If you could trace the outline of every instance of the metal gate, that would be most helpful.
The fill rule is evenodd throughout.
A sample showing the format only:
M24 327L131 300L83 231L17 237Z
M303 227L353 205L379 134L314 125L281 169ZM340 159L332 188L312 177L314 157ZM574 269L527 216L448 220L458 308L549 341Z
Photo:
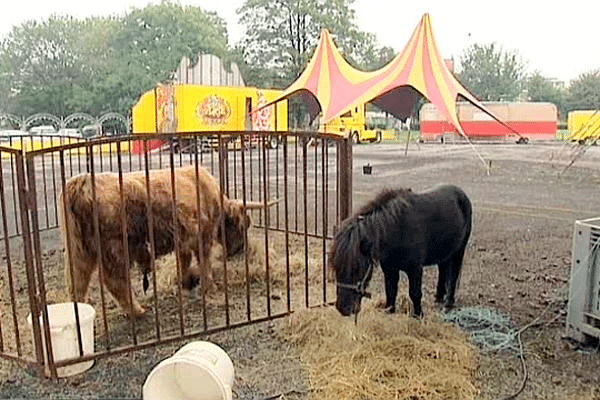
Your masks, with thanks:
M337 223L349 215L351 209L352 147L350 142L337 136L307 132L224 132L204 134L125 137L87 141L54 137L22 138L0 143L0 211L2 219L0 247L0 356L34 366L38 372L56 378L58 367L114 355L289 315L294 310L330 303L335 297L334 280L326 266L328 244ZM98 253L114 250L99 232L112 222L122 230L123 249L127 249L131 237L127 223L129 216L123 212L113 222L100 219L107 207L126 201L123 180L134 170L146 185L155 170L168 170L171 181L164 184L175 188L178 168L187 165L201 165L217 179L222 197L247 202L273 203L272 207L248 212L254 224L245 234L244 253L229 258L221 245L213 244L210 262L216 288L208 292L181 290L181 237L178 229L172 230L173 252L159 258L150 250L150 279L136 266L140 261L124 250L129 296L137 298L146 310L144 315L135 317L123 312L101 282L103 268L98 268L91 280L87 301L96 311L93 353L84 355L78 306L73 302L80 356L56 361L53 351L47 305L72 301L64 280L64 247L58 217L66 204L59 197L69 179L80 174L89 174L93 188L94 208L88 231L95 232ZM110 171L120 194L107 203L97 179ZM171 213L184 212L173 188L169 204L176 204ZM145 218L151 218L150 199L142 199L147 206ZM73 229L67 223L66 236Z

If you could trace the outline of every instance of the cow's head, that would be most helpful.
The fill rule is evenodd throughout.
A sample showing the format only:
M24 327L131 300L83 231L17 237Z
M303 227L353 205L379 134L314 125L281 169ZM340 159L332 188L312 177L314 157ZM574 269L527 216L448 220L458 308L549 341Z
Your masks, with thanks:
M265 209L265 204L260 202L246 202L245 211L243 201L239 200L229 200L225 206L224 215L225 234L227 253L228 257L234 256L244 250L244 243L247 231L251 224L251 219L246 210L261 209ZM221 225L218 230L218 235L217 240L222 243ZM276 204L279 200L273 200L266 204L266 208Z

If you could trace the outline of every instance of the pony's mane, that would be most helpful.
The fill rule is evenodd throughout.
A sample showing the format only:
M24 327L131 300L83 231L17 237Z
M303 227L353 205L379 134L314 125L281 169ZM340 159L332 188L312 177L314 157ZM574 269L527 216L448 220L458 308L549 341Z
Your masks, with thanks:
M331 264L334 269L341 268L346 264L364 258L364 262L372 262L378 250L374 247L384 232L390 221L399 220L410 204L405 198L413 193L410 189L384 189L372 200L359 209L354 215L342 222L336 234L331 253Z
M391 189L387 188L381 191L374 199L360 208L353 217L359 219L367 215L383 209L384 208L388 208L393 200L399 202L400 209L401 207L403 212L409 204L406 202L405 197L413 191L409 188Z

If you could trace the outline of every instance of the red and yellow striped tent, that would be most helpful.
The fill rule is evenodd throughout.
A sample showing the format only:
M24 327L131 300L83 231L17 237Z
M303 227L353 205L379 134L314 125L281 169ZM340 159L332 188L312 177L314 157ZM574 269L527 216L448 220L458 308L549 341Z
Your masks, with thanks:
M501 121L461 85L448 68L438 50L432 32L429 14L424 14L407 45L392 61L378 71L366 72L355 69L345 60L335 45L328 30L322 31L318 45L310 62L299 78L293 83L272 103L296 94L304 94L309 91L320 106L322 122L326 123L350 110L359 104L371 102L381 109L402 120L408 117L420 93L435 105L439 113L450 121L462 135L466 136L457 117L456 101L459 94L503 125L507 126Z

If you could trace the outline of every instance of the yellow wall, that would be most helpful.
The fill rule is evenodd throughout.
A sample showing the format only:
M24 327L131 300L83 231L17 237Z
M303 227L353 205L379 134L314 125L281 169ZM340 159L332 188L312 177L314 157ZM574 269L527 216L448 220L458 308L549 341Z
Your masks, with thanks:
M133 129L133 134L209 131L242 131L246 129L246 99L250 99L252 109L255 110L258 106L260 95L267 102L272 100L282 92L274 90L266 90L249 87L223 87L183 84L169 86L160 86L143 94L138 102L132 109ZM255 121L254 130L287 130L287 102L283 101L277 104L277 127L275 127L275 119L273 106L253 115ZM158 113L153 109L156 103L158 107ZM158 101L155 101L155 92L158 96ZM256 123L260 121L259 128Z
M155 123L154 104L155 100L154 91L148 91L142 95L132 110L133 126L133 133L142 133L155 132Z
M568 139L577 141L582 140L600 138L600 110L586 110L584 111L573 111L568 114L567 122L568 124Z

